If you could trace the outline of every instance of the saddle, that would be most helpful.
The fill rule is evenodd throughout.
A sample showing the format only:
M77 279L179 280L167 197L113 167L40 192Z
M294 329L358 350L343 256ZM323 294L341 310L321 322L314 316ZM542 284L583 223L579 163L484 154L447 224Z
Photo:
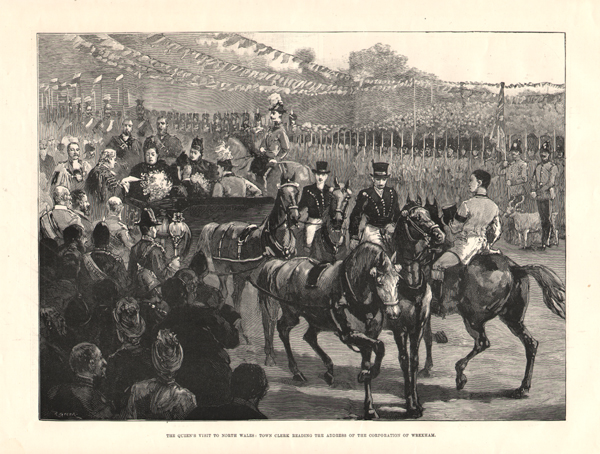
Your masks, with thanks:
M330 262L318 262L313 259L309 259L309 260L313 266L310 270L308 274L306 284L306 288L317 288L317 284L320 277L324 270L330 266Z

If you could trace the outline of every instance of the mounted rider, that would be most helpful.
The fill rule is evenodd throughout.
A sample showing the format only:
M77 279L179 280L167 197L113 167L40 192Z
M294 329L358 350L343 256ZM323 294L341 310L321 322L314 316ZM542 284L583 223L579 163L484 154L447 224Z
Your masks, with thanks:
M361 242L372 242L381 246L390 257L393 253L392 238L396 222L400 215L399 198L393 187L385 186L390 175L388 171L389 164L384 162L373 162L373 171L371 175L373 179L373 186L359 192L354 209L351 213L349 231L351 238L350 247L351 251ZM363 214L367 221L361 236L359 234L359 228Z
M431 274L433 298L442 306L444 294L443 284L445 275L445 270L459 264L468 265L475 255L483 252L492 253L497 252L490 249L493 244L497 241L501 234L501 228L498 205L487 197L487 189L491 180L490 174L483 170L479 169L472 172L469 181L469 190L474 196L461 204L454 218L450 224L450 229L454 236L454 245L441 255L433 265Z
M263 181L266 189L266 178L272 165L277 162L275 158L285 156L289 152L290 146L288 137L286 132L282 125L282 117L285 111L283 103L279 94L274 93L269 97L270 109L270 117L273 123L271 127L268 131L260 146L258 155L253 161L250 168L251 172L255 173L257 183Z
M316 169L311 169L316 178L316 183L304 187L299 204L299 211L307 210L307 218L305 222L305 255L310 255L312 245L316 232L321 228L324 216L328 211L331 201L331 189L326 183L330 170L328 170L328 162L324 161L316 161Z

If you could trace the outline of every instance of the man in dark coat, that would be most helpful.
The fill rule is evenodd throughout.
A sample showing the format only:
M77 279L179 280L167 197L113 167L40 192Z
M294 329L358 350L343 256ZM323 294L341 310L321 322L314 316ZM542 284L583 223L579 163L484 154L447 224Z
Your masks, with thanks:
M129 278L138 296L143 298L150 297L149 293L156 289L163 282L174 275L180 267L179 258L175 257L171 262L167 262L167 257L164 249L160 244L155 241L157 231L156 226L160 225L156 218L152 209L148 208L142 211L140 220L137 224L142 234L141 240L132 247L129 260Z
M314 238L316 233L321 227L324 215L328 212L331 201L331 194L330 187L325 183L330 172L326 161L316 161L316 169L312 169L316 179L316 183L304 187L299 204L299 211L307 210L307 216L305 232L305 255L309 256Z
M390 176L388 169L389 164L384 162L373 162L373 186L359 192L354 209L351 213L349 231L351 237L350 248L354 249L359 242L372 242L381 246L391 257L392 251L392 237L396 222L401 214L397 192L392 188L385 185ZM363 215L368 219L361 237L359 237L359 230L361 219Z
M75 375L75 379L71 383L59 385L49 391L48 410L42 417L52 419L79 420L103 420L112 418L114 409L111 402L98 390L94 380L104 378L106 373L106 362L100 350L92 343L81 343L72 348L69 360L70 366Z
M157 151L169 165L173 164L177 158L183 151L183 147L179 138L170 134L167 132L168 126L168 122L166 116L159 116L157 120L157 134L147 138L144 143L144 150L147 149L150 143L154 144Z
M164 283L162 287L163 296L171 308L169 313L156 329L169 329L176 334L185 352L186 358L178 374L178 383L195 394L198 406L216 406L230 402L230 382L231 378L230 359L226 350L239 346L239 334L234 325L241 316L226 304L219 310L200 305L196 299L196 286L197 278L191 270L182 270L177 276Z
M139 163L143 160L141 143L133 137L133 123L131 119L127 119L123 122L122 129L122 133L117 136L113 136L106 146L106 148L113 149L116 151L117 161L117 167L116 171L120 178L127 176L133 166Z

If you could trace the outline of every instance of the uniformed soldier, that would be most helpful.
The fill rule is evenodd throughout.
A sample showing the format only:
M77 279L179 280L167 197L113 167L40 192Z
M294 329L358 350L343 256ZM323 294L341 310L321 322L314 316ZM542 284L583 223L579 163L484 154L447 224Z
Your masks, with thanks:
M542 228L542 243L540 249L545 250L550 244L550 232L552 227L551 216L551 202L555 199L556 195L555 185L558 172L558 168L550 159L550 144L546 141L540 151L541 162L536 166L534 177L535 181L531 195L534 200L536 200Z
M110 238L110 230L105 222L100 222L96 224L93 233L94 250L83 256L83 263L87 272L87 279L82 279L89 285L88 290L92 288L94 283L99 282L106 279L110 279L118 285L120 291L123 292L128 288L127 272L123 260L109 250Z
M273 123L272 127L268 131L259 148L259 155L253 160L250 170L256 175L256 181L263 181L266 188L266 178L270 165L274 164L277 157L281 158L289 152L290 146L288 137L285 130L282 125L282 116L286 111L280 96L274 92L269 98L270 106L270 117Z
M122 201L119 197L112 197L107 201L108 209L108 214L105 220L110 232L110 251L122 259L126 267L128 266L130 251L135 244L135 242L130 233L129 229L126 224L121 221L121 214L124 207Z
M71 210L71 193L66 187L58 186L53 189L52 193L54 204L54 208L50 211L43 213L40 219L40 228L42 237L55 240L59 245L63 245L63 232L66 227L75 224L80 226L83 231L84 227L80 218L75 212Z
M149 148L151 143L154 144L157 153L164 159L166 163L170 165L174 163L179 155L183 152L183 147L179 138L175 136L171 135L167 132L168 126L167 118L163 115L158 117L157 122L157 134L149 137L145 140L143 148L145 151Z
M150 292L167 279L173 276L180 267L179 257L176 257L168 264L166 253L163 247L155 240L157 231L157 226L161 224L156 219L152 209L147 208L142 211L140 220L137 224L142 234L142 238L131 250L128 269L130 279L136 291L137 295L141 298L151 299Z
M131 119L127 119L123 122L122 129L122 133L117 136L113 136L106 146L106 148L113 149L117 152L116 153L118 168L116 169L117 175L121 178L128 176L132 167L143 160L142 147L141 143L133 137L133 122Z
M392 237L396 223L400 214L399 200L396 192L393 188L386 186L387 180L390 176L388 172L389 164L384 162L373 162L373 187L359 191L355 206L350 217L349 233L351 237L350 248L354 249L359 242L372 242L382 246L391 257L393 253ZM359 235L359 229L362 215L366 216L367 221L361 237Z
M445 270L460 263L467 265L475 255L489 249L500 236L501 230L498 205L487 197L487 189L492 178L488 172L478 169L471 174L468 189L474 196L461 204L450 227L454 236L454 245L448 250L433 264L432 273L432 288L433 296L438 302L442 302L444 276Z
M500 170L500 174L506 175L506 184L508 187L508 193L509 201L514 201L518 198L523 198L527 192L526 187L528 179L528 168L527 163L521 158L521 148L519 142L514 142L511 146L512 161L509 166L507 161L502 162L504 169Z
M328 211L331 200L331 189L326 183L330 170L328 170L328 162L324 161L316 161L316 168L311 170L315 175L316 183L304 187L299 204L299 210L301 213L301 219L304 219L305 215L302 211L307 210L307 218L305 222L305 255L309 255L316 232L321 228L324 216Z

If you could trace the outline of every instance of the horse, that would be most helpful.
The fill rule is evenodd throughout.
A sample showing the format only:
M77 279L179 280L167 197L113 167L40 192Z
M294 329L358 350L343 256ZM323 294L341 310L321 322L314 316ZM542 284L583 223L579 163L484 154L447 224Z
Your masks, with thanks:
M542 290L544 303L550 311L562 318L566 319L565 286L555 272L542 265L519 265L501 253L483 253L475 256L468 266L460 265L447 269L444 285L449 294L443 298L451 301L448 308L457 312L463 319L467 332L474 338L474 346L470 353L455 363L457 390L462 390L468 381L464 372L470 360L491 346L485 331L485 324L496 317L506 324L510 331L521 340L526 352L526 365L524 377L520 386L510 394L515 398L525 397L531 387L534 362L538 344L526 328L524 320L529 300L529 277L533 277ZM406 288L399 287L400 306L405 298L416 301L413 288L416 275L426 288L420 291L424 294L430 293L428 282L430 275L431 265L443 251L439 246L442 242L432 240L431 218L427 210L416 207L408 210L398 223L396 231L396 261L411 269L412 280L402 279ZM424 369L419 375L428 375L433 363L431 356L431 327L428 314L417 321L419 328L425 321L424 334L428 358ZM418 345L411 352L411 363L418 368ZM397 323L404 322L400 316ZM416 393L416 380L414 384Z
M352 349L358 348L362 357L361 370L357 380L365 385L365 399L364 403L365 419L377 418L371 393L371 380L378 376L385 351L384 343L377 339L382 329L385 316L392 318L398 317L397 281L399 276L390 259L381 247L372 243L362 243L345 259L328 265L322 272L315 288L306 288L308 276L314 265L309 258L296 258L289 260L273 259L263 264L251 281L259 291L259 303L263 305L277 301L282 308L282 316L277 322L277 329L285 348L294 381L302 383L307 381L297 365L291 348L289 335L291 330L300 323L299 316L305 318L309 326L303 338L321 358L326 367L325 380L329 385L333 385L334 377L333 362L316 341L320 331L335 331L342 341ZM345 322L341 322L335 305L344 297L348 305L341 309L344 313ZM346 321L358 326L355 331L348 331ZM375 361L371 363L371 354L375 352ZM273 345L272 334L268 345Z
M218 160L223 156L227 156L232 162L235 174L255 182L258 186L262 188L265 195L274 196L277 192L277 185L283 175L295 175L300 192L304 186L314 183L314 176L309 166L300 163L288 160L282 160L285 156L279 156L277 161L267 172L263 181L257 181L255 175L250 169L252 162L255 157L251 154L240 140L234 137L229 137L224 141L222 141L217 144L213 152L215 156L212 160ZM207 152L208 160L211 152Z
M237 221L229 222L224 224L210 223L203 227L199 241L199 249L206 255L209 270L218 275L220 283L220 289L225 299L228 297L227 280L228 276L232 275L234 289L232 295L235 310L240 311L242 293L250 273L257 268L266 260L271 257L275 257L287 259L295 255L295 238L292 228L298 220L298 185L294 180L294 176L290 177L284 176L281 180L274 205L270 213L259 226ZM247 342L247 337L242 333Z
M330 189L332 198L328 211L324 213L322 220L321 228L317 231L308 256L320 262L335 262L336 260L345 258L349 252L345 236L346 230L344 226L352 192L349 186L349 181L340 184L337 178L334 178L334 185ZM305 233L304 229L301 234L297 235L297 239L303 243Z

